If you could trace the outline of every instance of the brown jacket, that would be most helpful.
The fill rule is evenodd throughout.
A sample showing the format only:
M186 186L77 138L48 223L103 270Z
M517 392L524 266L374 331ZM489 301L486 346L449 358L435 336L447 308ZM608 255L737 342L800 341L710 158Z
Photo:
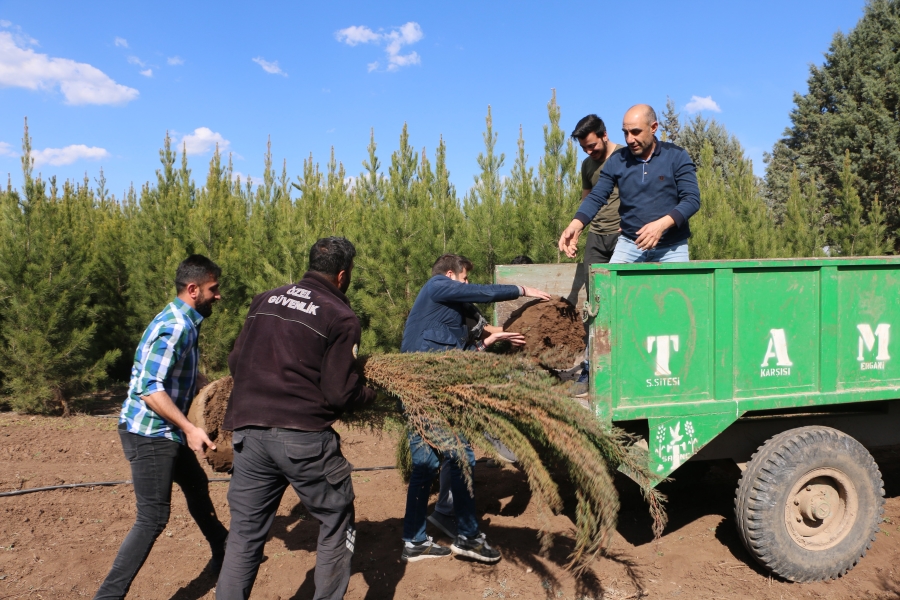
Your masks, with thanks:
M319 273L307 272L301 282L271 290L255 297L228 361L235 385L223 424L224 428L231 430L247 426L275 427L308 431L326 430L344 411L373 399L376 392L363 386L356 362L361 331L359 320L350 307L347 297L332 283Z

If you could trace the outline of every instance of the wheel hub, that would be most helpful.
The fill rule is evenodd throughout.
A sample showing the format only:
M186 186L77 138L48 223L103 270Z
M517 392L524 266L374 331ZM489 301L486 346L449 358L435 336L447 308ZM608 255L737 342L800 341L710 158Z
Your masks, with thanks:
M851 530L858 511L858 495L855 487L848 477L839 470L830 468L813 469L798 479L792 489L785 507L785 523L793 541L805 549L817 551L828 549L841 541Z

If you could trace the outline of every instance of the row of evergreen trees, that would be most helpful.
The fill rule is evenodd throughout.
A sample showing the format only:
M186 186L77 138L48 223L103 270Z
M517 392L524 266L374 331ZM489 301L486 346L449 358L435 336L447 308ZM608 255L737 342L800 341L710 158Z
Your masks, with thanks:
M216 151L201 184L196 184L187 160L165 138L156 179L118 199L107 192L104 180L58 183L54 176L46 180L32 171L27 121L23 143L23 187L0 191L0 376L10 406L26 411L67 410L72 397L107 380L127 381L134 349L144 327L173 295L173 274L178 263L191 252L207 255L223 267L222 300L202 329L202 370L213 376L226 370L226 359L254 294L302 278L310 246L319 236L340 235L351 239L359 249L350 298L363 323L365 352L397 350L407 314L436 257L448 251L468 255L476 265L473 280L489 281L494 267L524 253L541 263L568 260L556 249L557 238L579 205L581 189L577 149L560 125L560 109L554 96L548 104L549 124L544 127L543 151L536 168L530 167L521 131L511 168L504 178L505 155L498 154L489 106L475 184L460 198L449 178L444 141L440 140L432 158L411 148L405 125L397 149L383 165L372 134L362 172L352 181L333 153L323 171L310 155L296 179L289 179L286 163L277 175L269 146L262 182L241 182ZM693 220L692 259L882 254L892 248L877 200L864 211L848 154L842 166L840 194L825 200L814 180L805 182L794 172L783 211L774 210L737 141L717 123L695 118L682 126L670 105L663 134L685 145L697 163L703 209Z

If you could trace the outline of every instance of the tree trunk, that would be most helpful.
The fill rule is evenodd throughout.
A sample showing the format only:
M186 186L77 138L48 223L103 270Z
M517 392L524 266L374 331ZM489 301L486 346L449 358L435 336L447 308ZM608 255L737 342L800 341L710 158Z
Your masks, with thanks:
M56 401L60 404L63 410L62 417L70 417L71 415L68 400L60 387L55 390L55 397Z

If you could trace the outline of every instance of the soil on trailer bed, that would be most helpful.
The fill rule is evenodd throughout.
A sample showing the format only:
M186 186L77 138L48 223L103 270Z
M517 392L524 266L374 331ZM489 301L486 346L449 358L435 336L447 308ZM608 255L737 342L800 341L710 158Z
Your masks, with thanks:
M553 350L564 363L551 365L555 368L567 368L572 366L574 360L585 350L585 333L580 311L564 298L558 297L548 302L530 302L513 312L504 324L504 330L522 333L527 341L523 349L530 354L539 355L546 350Z
M477 508L489 540L504 554L501 562L492 567L447 557L405 565L399 561L406 489L395 470L353 473L358 533L353 572L346 598L375 600L421 598L456 600L491 598L595 600L654 599L900 599L900 573L893 573L900 553L900 450L876 453L888 494L882 531L865 559L843 579L826 583L792 584L773 579L754 564L741 545L732 520L736 473L718 466L684 475L692 480L671 489L669 508L670 524L660 542L653 541L646 509L633 483L621 479L622 505L619 528L608 553L579 579L564 569L572 544L574 499L569 496L565 513L551 520L558 537L548 556L539 555L538 521L523 474L512 468L488 468L480 461L476 469ZM134 495L129 485L60 490L0 498L0 598L67 599L92 596L111 565L117 550L134 521ZM115 419L80 416L69 419L0 413L0 491L60 484L128 479L131 475L118 438ZM176 486L171 519L135 581L128 599L213 600L214 579L202 572L210 553ZM258 599L311 599L318 524L304 510L294 492L287 490L279 508L252 596ZM394 440L339 426L347 458L357 467L394 465ZM228 525L227 483L210 483L211 495L221 520ZM449 544L437 531L428 531L440 543Z

